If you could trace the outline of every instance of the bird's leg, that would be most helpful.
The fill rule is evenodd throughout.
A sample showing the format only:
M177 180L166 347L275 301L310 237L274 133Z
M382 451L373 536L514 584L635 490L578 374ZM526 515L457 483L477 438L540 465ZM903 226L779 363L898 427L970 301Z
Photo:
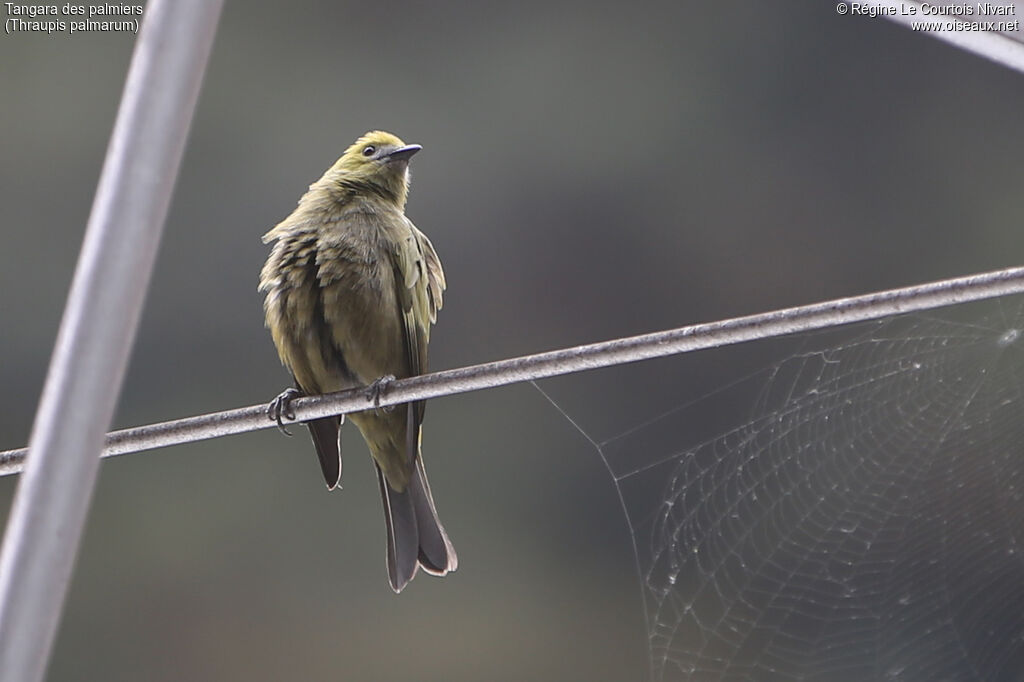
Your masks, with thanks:
M395 380L396 376L388 374L380 377L372 382L366 389L367 400L373 402L375 409L387 413L394 410L394 406L390 406L380 407L380 399L386 391L389 384Z
M269 403L266 413L269 419L276 422L279 430L284 434L288 436L292 435L283 424L282 418L286 418L290 421L294 421L296 417L294 410L290 403L296 398L304 395L301 391L293 387L289 387L283 391Z

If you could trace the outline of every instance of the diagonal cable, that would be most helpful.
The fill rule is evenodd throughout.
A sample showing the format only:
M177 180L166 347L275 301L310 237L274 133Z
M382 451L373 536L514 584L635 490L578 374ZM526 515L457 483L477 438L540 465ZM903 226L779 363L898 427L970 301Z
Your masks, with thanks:
M939 13L942 7L951 3L937 2L929 3L912 0L895 0L891 2L852 2L844 0L839 4L846 5L848 14L865 14L873 11L872 16L881 16L920 34L945 41L963 50L986 58L1020 73L1024 73L1024 34L1019 27L1024 18L1018 10L1017 3L999 3L1000 7L1012 7L1013 13L1005 15L987 15L980 12L985 6L997 3L952 3L959 7L969 6L975 13L970 15L952 15ZM1018 28L1013 31L976 30L976 27L984 27L986 22L1001 22L1009 24L1016 21ZM942 26L941 30L934 29L938 24ZM923 29L928 24L934 28Z
M676 354L819 329L1024 292L1024 266L995 271L858 296L563 349L407 378L390 383L379 401L381 406L439 397ZM113 456L273 427L263 404L229 410L108 433L104 456ZM367 393L362 388L337 393L296 399L293 404L298 421L368 409ZM0 475L20 473L25 450L0 451Z

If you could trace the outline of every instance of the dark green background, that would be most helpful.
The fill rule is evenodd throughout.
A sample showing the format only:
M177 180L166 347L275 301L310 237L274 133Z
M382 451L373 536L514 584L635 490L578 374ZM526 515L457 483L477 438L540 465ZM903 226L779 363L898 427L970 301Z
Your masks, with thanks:
M255 282L267 250L259 239L357 135L381 127L422 145L407 213L434 240L451 287L432 339L432 367L441 369L1017 264L1021 248L1024 81L1020 75L883 20L836 15L833 2L726 3L434 3L230 2L222 18L116 420L126 426L264 402L287 384L264 325ZM444 581L421 576L398 598L388 588L384 565L384 527L369 459L356 433L348 433L344 491L326 493L306 434L289 440L270 430L105 462L49 674L53 680L405 680L642 679L648 647L630 538L611 479L593 450L528 384L431 402L423 442L438 507L460 555L460 571ZM25 444L129 61L133 35L0 35L0 450ZM775 359L774 350L755 345L546 383L587 428L606 437L637 423L658 404L700 397L747 366ZM601 397L626 391L640 396L613 410ZM686 380L666 388L657 368L670 367ZM0 480L5 510L18 481Z

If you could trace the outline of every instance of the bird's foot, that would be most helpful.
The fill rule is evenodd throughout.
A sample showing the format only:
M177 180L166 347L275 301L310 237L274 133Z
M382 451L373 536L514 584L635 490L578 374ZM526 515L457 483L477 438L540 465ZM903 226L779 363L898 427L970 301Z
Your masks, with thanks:
M390 374L382 376L374 381L367 387L366 392L368 401L372 401L376 410L387 413L394 410L394 406L386 406L381 409L380 400L386 391L391 382L395 381L396 377Z
M295 422L296 416L291 404L294 399L304 395L301 391L295 388L289 387L273 399L268 405L266 413L269 419L276 422L279 430L287 436L292 436L291 432L283 425L283 418Z

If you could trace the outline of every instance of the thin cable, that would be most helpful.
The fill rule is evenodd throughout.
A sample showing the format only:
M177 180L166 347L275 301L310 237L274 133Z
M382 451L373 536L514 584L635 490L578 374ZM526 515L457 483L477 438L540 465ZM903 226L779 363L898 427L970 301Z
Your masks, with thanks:
M147 3L117 117L32 432L24 477L19 482L0 556L0 682L38 682L44 676L96 478L104 434L111 421L131 347L222 3L218 0L154 0Z
M890 3L872 2L855 3L844 0L843 4L851 8L847 12L854 13L854 6L878 8L886 19L902 25L917 33L945 41L959 48L986 58L1018 72L1024 73L1024 44L1018 36L989 30L964 30L958 23L1011 22L1020 19L1019 13L1008 16L989 16L981 14L962 16L939 15L935 12L925 13L925 3L908 0ZM932 3L929 7L935 7L946 3ZM931 25L930 31L921 27Z
M380 400L381 407L417 400L422 400L687 352L769 338L1024 292L1024 266L864 295L564 349L397 380L388 385ZM103 456L113 456L267 428L275 425L267 418L265 405L258 405L118 431L109 434ZM297 399L293 403L298 421L368 409L367 393L362 388L331 394ZM0 451L0 475L19 473L25 450Z

